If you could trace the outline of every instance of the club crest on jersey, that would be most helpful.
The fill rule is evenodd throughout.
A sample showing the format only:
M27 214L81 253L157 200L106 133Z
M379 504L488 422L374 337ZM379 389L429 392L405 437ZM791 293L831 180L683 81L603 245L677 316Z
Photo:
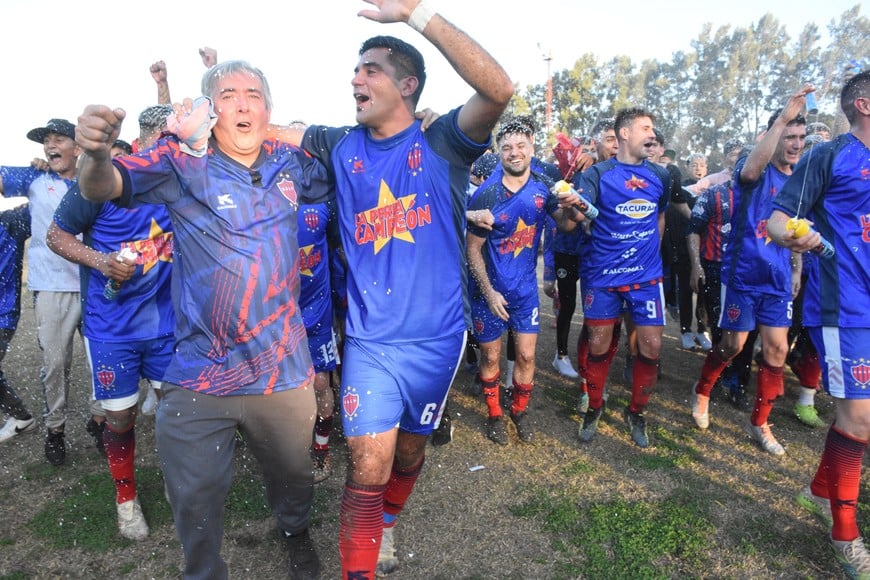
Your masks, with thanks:
M106 365L101 365L97 371L96 375L98 380L100 384L103 388L109 388L113 386L115 381L116 375L114 370L105 366Z
M851 369L851 374L854 380L863 387L866 387L870 381L870 364L862 363L857 365L853 365Z
M478 319L474 319L473 324L474 330L476 334L480 334L483 332L484 328L484 324L482 320Z
M594 296L593 292L589 291L590 292L586 292L584 299L584 310L587 310L592 307L592 306L594 302Z
M422 148L419 143L415 143L412 148L408 153L407 164L412 175L416 176L421 171L422 157Z
M313 232L317 230L320 220L320 216L317 210L313 208L308 208L304 210L303 215L304 221L308 229Z
M536 194L533 199L536 209L540 211L541 210L543 209L545 201L543 197L540 195Z
M342 397L342 408L346 418L351 419L356 416L356 414L359 409L359 401L360 403L359 395L351 390L351 387L348 387L348 392Z
M739 319L741 315L741 308L737 305L733 304L726 307L726 315L729 321L733 322Z
M298 198L293 181L288 179L283 179L277 183L277 186L282 195L290 202L293 207L296 207Z
M636 198L617 205L615 209L621 215L634 219L642 219L654 213L657 209L657 205L651 201L639 198Z

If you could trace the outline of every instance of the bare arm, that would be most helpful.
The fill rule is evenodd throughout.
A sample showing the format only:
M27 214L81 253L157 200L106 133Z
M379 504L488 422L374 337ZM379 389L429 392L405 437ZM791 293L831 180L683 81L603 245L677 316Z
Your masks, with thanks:
M111 144L118 138L123 120L126 114L123 109L113 109L100 105L89 105L79 117L76 129L76 141L83 153L79 160L78 175L78 183L83 197L92 201L105 201L120 197L123 185L120 172L111 162Z
M89 247L73 235L59 227L55 223L51 223L46 236L46 243L52 251L67 260L82 266L98 270L107 277L122 282L131 278L135 270L135 262L118 261L118 252L106 254Z
M767 228L769 236L774 243L787 248L793 252L802 253L808 251L817 246L821 241L821 235L817 232L813 231L808 234L798 238L794 238L794 232L787 227L790 216L778 210L775 209L768 220Z
M164 61L161 60L154 63L150 66L150 72L157 85L157 100L158 104L171 104L171 99L169 89L167 73L167 69Z
M687 237L687 244L690 261L690 285L694 292L698 293L705 280L705 275L700 260L700 235L696 233L689 233Z
M470 271L486 300L491 312L503 320L508 320L509 316L505 308L507 302L501 294L494 289L486 271L486 265L483 256L483 246L486 239L467 232L466 238L467 246L466 254Z
M482 229L491 230L494 223L494 217L489 209L483 209L479 210L466 210L466 221Z
M459 126L466 135L477 142L483 142L489 139L491 131L507 106L514 92L513 84L505 71L491 55L475 41L439 14L434 13L420 32L441 52L463 80L474 89L475 93L461 110L458 120ZM376 6L378 10L364 10L359 12L360 16L382 23L405 22L410 24L411 15L419 6L418 18L428 10L419 0L365 0Z

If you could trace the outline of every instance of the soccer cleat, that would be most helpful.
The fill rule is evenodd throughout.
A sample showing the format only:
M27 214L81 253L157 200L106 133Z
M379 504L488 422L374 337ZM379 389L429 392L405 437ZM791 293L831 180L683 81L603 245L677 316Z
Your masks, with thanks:
M696 424L699 429L706 430L709 426L709 406L710 396L699 394L696 391L697 383L692 385L691 392L692 416Z
M510 412L510 417L516 428L518 438L522 441L528 443L532 441L534 437L534 432L531 425L531 421L526 411L523 411L515 414Z
M751 438L761 446L763 450L774 455L780 456L785 454L784 447L776 440L771 431L770 424L766 422L760 426L748 424L747 430Z
M870 555L864 543L863 538L859 537L851 541L841 541L831 540L831 544L837 559L843 569L850 578L862 580L870 580Z
M583 417L583 421L578 432L579 437L582 442L590 442L594 437L597 431L599 422L602 416L605 407L602 404L602 408L596 409L589 407Z
M62 465L65 461L66 456L65 439L64 432L55 432L48 428L44 449L46 458L51 465L58 466Z
M693 350L695 347L695 337L693 333L689 332L684 332L681 336L681 348L685 350Z
M103 440L103 432L105 428L105 421L97 423L92 417L86 424L86 430L94 439L95 443L95 447L99 450L101 454L105 455L105 450Z
M561 356L557 354L552 363L554 368L562 375L571 378L576 378L579 376L577 372L573 367L567 355Z
M142 404L141 411L143 415L155 415L157 407L159 401L154 387L149 384L145 399Z
M289 578L296 580L314 580L320 578L321 570L321 564L313 542L310 537L308 529L296 534L290 534L285 531L283 535L288 547L289 557Z
M794 408L794 413L799 420L806 425L813 428L818 428L824 426L825 423L818 415L817 409L812 405L804 405L797 403Z
M149 529L141 509L138 497L116 505L117 509L117 523L120 535L125 538L130 540L137 541L147 538L149 534Z
M812 486L808 485L796 495L796 500L799 505L814 515L819 520L830 530L833 525L833 520L830 500L813 494L811 487Z
M10 417L0 431L0 443L7 441L17 435L27 432L32 432L35 428L35 420L33 417L21 420Z
M399 561L395 551L393 534L394 528L383 528L379 554L376 569L376 576L384 576L395 572L399 566Z
M508 434L503 416L499 416L495 417L490 417L487 419L486 436L487 438L496 443L503 446L508 444Z
M452 420L448 410L445 408L440 420L438 427L432 432L431 442L433 446L442 446L451 442L453 438L453 429Z
M636 445L642 448L645 448L649 446L649 441L646 429L644 413L632 413L627 406L625 407L623 413L623 417L630 429L632 439Z
M709 333L705 332L700 332L695 334L694 338L699 347L704 351L710 351L712 348L712 343L710 339Z
M321 483L330 477L332 472L331 467L331 459L329 449L315 449L312 453L313 479L313 484Z

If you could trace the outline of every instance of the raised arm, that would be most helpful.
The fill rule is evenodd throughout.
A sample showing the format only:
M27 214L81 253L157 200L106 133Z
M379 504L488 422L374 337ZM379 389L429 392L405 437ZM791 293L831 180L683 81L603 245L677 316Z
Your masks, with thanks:
M120 197L123 185L120 172L111 162L111 146L120 134L121 126L126 114L123 109L113 109L100 105L89 105L79 117L76 129L76 141L83 153L79 160L78 175L78 183L83 197L92 201L105 201Z
M171 104L171 99L169 89L167 73L167 69L164 61L161 60L154 63L150 66L150 72L157 86L157 104Z
M471 86L475 93L461 110L458 120L459 126L466 135L476 141L483 142L488 139L492 130L514 93L514 86L507 74L494 58L474 40L420 0L364 0L370 4L377 6L378 10L364 10L359 12L360 16L382 23L405 22L419 32L441 52L463 80Z

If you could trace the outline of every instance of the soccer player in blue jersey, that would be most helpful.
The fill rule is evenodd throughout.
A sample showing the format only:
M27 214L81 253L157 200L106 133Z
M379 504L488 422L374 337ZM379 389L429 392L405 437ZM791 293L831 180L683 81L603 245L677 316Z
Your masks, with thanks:
M611 363L614 327L626 309L636 327L638 352L633 364L632 398L623 414L635 444L642 448L649 445L644 412L656 382L664 321L662 284L662 261L659 249L665 211L671 195L670 179L666 169L647 161L649 150L655 146L654 117L649 111L636 107L620 110L613 123L619 146L615 158L593 165L574 182L579 194L588 197L601 212L592 223L590 234L579 260L586 331L588 335L588 352L585 371L589 402L580 431L580 439L587 442L593 439L604 408L603 389Z
M794 259L788 251L770 243L767 233L767 222L772 202L800 157L806 132L806 121L800 113L804 106L806 93L812 87L805 87L792 95L785 106L770 117L766 132L748 156L738 161L733 178L734 198L730 230L723 253L721 276L722 280L720 326L723 336L717 348L712 349L705 359L698 382L691 387L692 416L700 430L709 427L709 401L712 388L724 368L742 349L750 332L758 326L762 344L763 359L759 366L755 401L747 429L750 437L769 453L780 456L786 451L772 434L768 419L775 400L783 391L783 367L788 349L787 333L791 323L792 301L800 281L800 258Z
M487 210L495 217L491 230L469 225L467 236L467 256L472 278L470 285L472 328L481 348L480 376L488 409L486 437L501 445L507 445L508 438L499 398L499 365L502 335L508 327L512 329L516 347L516 363L511 377L512 393L510 415L521 441L530 442L534 437L527 410L533 387L535 364L535 351L540 319L536 267L542 232L547 215L560 219L565 217L559 207L559 200L549 192L555 181L532 167L534 151L534 123L529 117L513 117L503 123L496 136L496 149L502 165L478 189L470 204L470 211Z
M98 204L87 201L75 185L64 195L45 236L49 248L62 257L79 265L83 299L83 334L92 373L93 396L107 413L101 436L110 471L115 484L119 533L132 541L146 538L149 530L141 509L135 481L135 428L140 379L145 377L158 390L172 353L175 318L172 306L170 285L173 233L168 212L163 205L144 204L135 208L123 208L108 202ZM157 139L159 132L139 144L142 150L148 149ZM115 295L105 293L108 284L115 284ZM136 257L123 258L120 253L125 248ZM158 106L149 108L163 111L163 126L168 111Z
M831 259L818 259L818 267L810 271L804 306L803 320L819 353L825 388L836 401L836 418L829 430L818 469L810 485L799 494L797 501L821 518L830 530L830 539L837 559L852 578L870 578L870 556L856 522L863 459L870 436L870 272L870 71L864 71L847 80L841 92L840 105L850 124L850 132L813 148L801 161L774 201L767 230L774 241L794 251L805 252L817 247L823 237L833 245L836 253ZM817 231L796 239L787 222L791 217L810 218Z
M314 386L317 402L317 416L315 421L313 450L314 482L319 484L331 475L330 447L329 440L333 425L334 397L330 381L330 373L336 370L339 357L336 338L333 325L334 315L331 281L330 260L331 248L339 245L334 225L335 213L331 204L320 203L301 206L298 215L298 226L300 293L299 304L308 339L308 345L315 373Z
M291 578L319 578L320 562L308 532L312 509L313 492L310 447L316 409L312 365L298 301L300 283L297 214L300 201L318 203L328 196L326 168L295 147L266 138L273 103L264 73L244 61L229 61L212 66L203 77L202 94L214 100L213 138L198 130L208 118L209 102L198 106L168 124L179 136L162 138L144 155L110 160L109 147L120 131L125 111L91 104L79 118L77 141L84 152L80 167L80 186L84 197L93 201L115 200L120 207L137 207L139 203L166 204L174 230L172 295L176 318L174 354L164 375L163 396L157 412L157 444L177 532L185 554L184 578L227 578L228 570L220 555L225 498L229 488L236 432L241 431L262 468L267 500L289 547Z
M343 361L341 405L351 462L342 500L339 544L343 578L374 578L376 566L384 574L399 566L393 543L393 527L422 469L427 437L436 425L462 355L467 325L466 270L464 263L465 210L470 166L488 147L491 131L513 94L513 85L501 66L477 43L420 0L370 0L375 8L358 12L360 16L383 23L405 22L431 41L475 92L466 104L440 117L423 133L413 114L426 79L423 57L414 47L394 37L378 36L363 42L352 80L358 126L350 128L309 127L304 136L303 148L329 166L336 183L340 231L348 265L348 313Z

